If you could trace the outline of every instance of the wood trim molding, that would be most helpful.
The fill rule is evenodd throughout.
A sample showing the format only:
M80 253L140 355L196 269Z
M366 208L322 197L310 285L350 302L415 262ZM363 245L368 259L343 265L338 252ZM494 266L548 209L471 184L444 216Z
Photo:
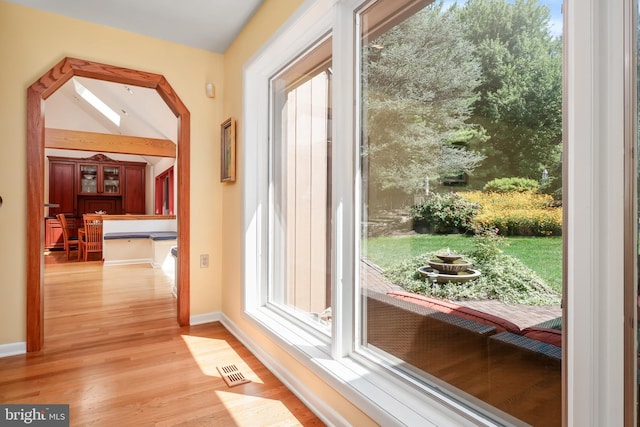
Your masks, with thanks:
M50 128L45 128L45 148L50 148L74 150L97 151L104 152L155 156L176 158L176 144L170 140L118 135ZM87 150L87 145L91 145L91 149Z
M177 160L178 168L181 172L178 177L178 244L180 251L177 268L179 276L177 306L177 320L180 326L189 325L190 315L190 221L189 217L190 195L190 113L164 77L160 75L68 57L62 60L30 86L27 91L27 185L29 189L27 197L27 276L27 320L26 343L28 352L39 351L44 344L44 254L44 190L45 100L73 76L78 76L155 89L178 119ZM92 147L90 151L98 151Z

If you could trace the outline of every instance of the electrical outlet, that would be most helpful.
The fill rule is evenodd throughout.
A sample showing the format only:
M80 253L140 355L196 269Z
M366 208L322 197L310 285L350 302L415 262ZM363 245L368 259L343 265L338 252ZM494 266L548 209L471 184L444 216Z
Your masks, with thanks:
M208 268L209 266L209 255L207 254L201 254L200 257L200 268Z

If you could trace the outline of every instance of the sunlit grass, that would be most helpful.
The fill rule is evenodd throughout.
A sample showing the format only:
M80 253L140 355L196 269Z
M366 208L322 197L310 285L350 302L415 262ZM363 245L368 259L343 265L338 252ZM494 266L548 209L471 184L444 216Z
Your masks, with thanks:
M460 234L443 235L415 234L416 235L368 238L363 249L363 256L383 268L387 269L400 262L424 253L449 248L453 252L469 252L473 247L473 238L469 236ZM558 292L562 289L562 237L504 237L508 245L502 248L505 253L519 259L528 267L537 273L541 278Z

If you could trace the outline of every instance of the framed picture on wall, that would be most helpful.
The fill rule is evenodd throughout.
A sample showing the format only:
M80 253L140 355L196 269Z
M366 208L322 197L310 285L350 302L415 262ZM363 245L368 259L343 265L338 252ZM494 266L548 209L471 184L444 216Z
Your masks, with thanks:
M229 118L221 124L221 182L235 182L236 176L236 157L235 150L236 152L235 135L235 121L233 118Z

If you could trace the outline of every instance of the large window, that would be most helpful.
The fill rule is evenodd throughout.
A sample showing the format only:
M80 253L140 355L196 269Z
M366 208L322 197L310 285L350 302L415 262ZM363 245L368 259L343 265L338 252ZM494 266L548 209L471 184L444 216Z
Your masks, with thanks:
M426 383L468 393L468 402L496 413L505 413L533 425L561 426L562 268L562 107L561 42L548 25L549 9L542 5L481 0L450 7L420 1L398 11L395 0L381 0L362 10L360 15L361 137L361 286L363 298L362 346L399 362L399 369L418 376Z
M631 43L621 46L633 7L603 0L565 3L562 15L558 1L477 0L435 3L421 0L317 0L305 2L298 13L245 65L243 133L244 213L244 300L246 313L266 336L381 425L622 425L635 397L635 317L635 236L635 193L635 146L624 139L629 83L621 81Z

